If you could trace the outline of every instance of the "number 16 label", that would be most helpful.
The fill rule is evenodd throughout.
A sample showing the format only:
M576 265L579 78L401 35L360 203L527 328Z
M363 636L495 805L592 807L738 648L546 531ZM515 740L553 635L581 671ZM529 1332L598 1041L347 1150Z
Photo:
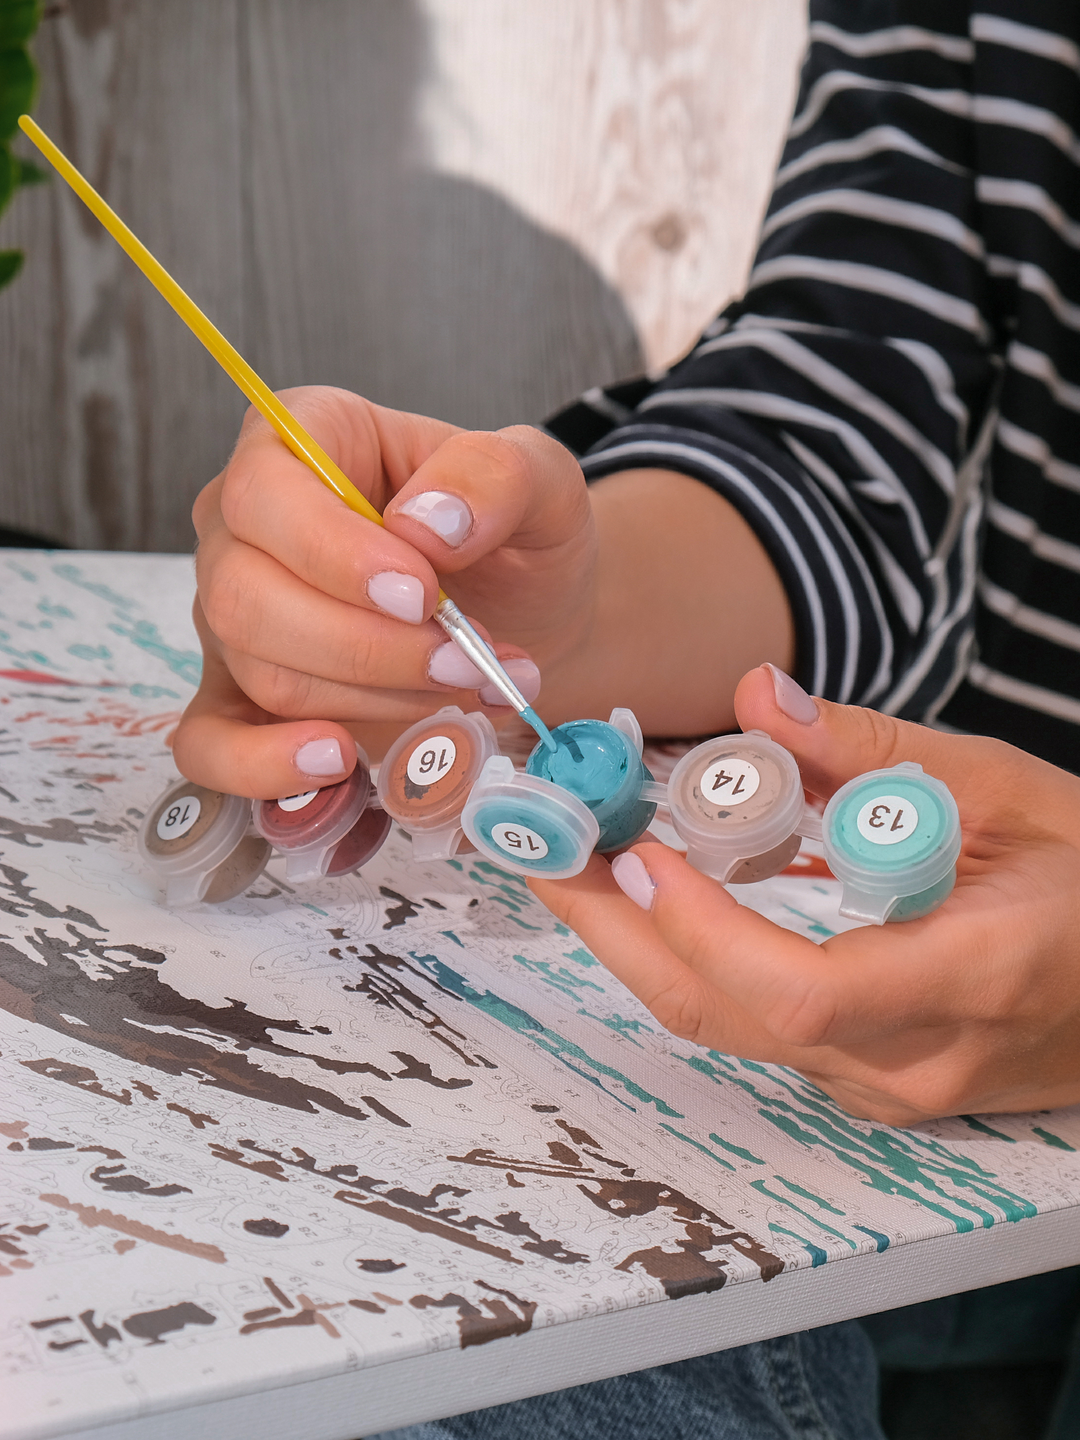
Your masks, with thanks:
M880 795L867 802L859 811L856 822L859 833L867 840L878 845L892 845L904 840L914 834L919 822L919 816L916 808L908 799L894 795Z
M409 780L419 786L428 786L443 778L453 766L457 755L457 749L453 739L443 735L436 735L420 743L410 755L406 769Z

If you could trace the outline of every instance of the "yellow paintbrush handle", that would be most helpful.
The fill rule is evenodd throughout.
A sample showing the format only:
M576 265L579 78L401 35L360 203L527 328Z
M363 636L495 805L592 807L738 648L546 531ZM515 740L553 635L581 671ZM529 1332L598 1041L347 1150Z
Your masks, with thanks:
M303 462L354 511L381 525L383 520L376 509L323 450L241 356L83 176L27 114L18 119L22 129L227 372L290 449Z
M288 448L354 511L381 526L383 517L339 468L83 176L28 115L19 117L20 127L141 270L279 435ZM513 707L544 735L548 733L485 642L441 588L434 617Z

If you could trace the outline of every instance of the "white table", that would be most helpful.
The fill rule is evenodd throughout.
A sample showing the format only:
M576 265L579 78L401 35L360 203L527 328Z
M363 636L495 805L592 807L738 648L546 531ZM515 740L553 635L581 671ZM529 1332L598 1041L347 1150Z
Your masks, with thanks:
M901 1132L853 1120L794 1073L714 1055L671 1038L514 879L474 860L414 865L400 836L360 876L289 891L277 862L244 898L170 914L134 850L140 815L174 772L164 740L198 677L197 648L189 620L191 562L175 557L0 552L0 1147L5 1224L0 1230L1 1440L64 1436L169 1440L201 1432L241 1440L341 1440L1080 1261L1080 1112L952 1119ZM836 883L805 873L756 888L753 904L809 934L835 929Z

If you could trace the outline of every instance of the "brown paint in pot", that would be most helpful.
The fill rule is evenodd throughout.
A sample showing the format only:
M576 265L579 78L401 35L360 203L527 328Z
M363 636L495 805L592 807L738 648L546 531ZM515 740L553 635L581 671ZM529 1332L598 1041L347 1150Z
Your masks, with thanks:
M460 816L486 760L499 751L492 723L480 713L467 714L455 706L448 706L406 730L390 748L381 764L378 785L379 803L413 838L415 853L429 859L454 854L461 841Z
M391 816L377 806L369 805L354 826L336 846L326 872L327 876L339 876L351 873L366 864L382 847L390 833L393 824Z
M370 791L370 775L366 764L358 760L356 767L346 780L333 785L276 800L258 801L255 805L255 822L261 834L276 848L284 853L333 837L335 841L350 829L365 807Z
M372 790L367 758L357 746L358 760L352 774L340 783L276 800L256 801L253 808L254 825L260 834L286 858L286 879L300 883L329 874L345 874L357 868L380 848L391 825L389 818L376 808L368 819Z
M215 871L203 897L204 903L221 903L238 895L256 880L265 868L273 848L258 834L247 834L228 858Z
M173 783L150 807L141 829L138 842L141 854L166 883L166 903L173 906L200 902L219 903L240 893L258 877L270 856L270 845L251 832L251 801L180 780Z
M681 759L673 771L668 786L668 806L674 828L688 844L687 861L705 873L727 883L751 883L779 873L797 854L801 841L798 832L805 809L801 778L793 757L763 732L752 731L705 741Z

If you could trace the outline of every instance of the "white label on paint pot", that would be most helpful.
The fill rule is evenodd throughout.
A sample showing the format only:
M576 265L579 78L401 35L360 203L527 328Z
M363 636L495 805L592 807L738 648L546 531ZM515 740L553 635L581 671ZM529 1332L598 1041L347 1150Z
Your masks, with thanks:
M201 812L201 801L194 795L183 795L174 800L160 816L156 826L156 835L163 841L175 840L186 834L195 824Z
M509 823L501 823L492 827L491 837L495 844L512 856L523 859L539 860L548 854L549 846L542 836L525 826Z
M446 775L456 761L457 751L454 740L442 735L438 735L424 741L414 749L409 758L406 769L409 780L420 786L431 785Z
M745 802L755 794L760 784L760 773L752 763L733 757L726 757L708 767L701 775L699 785L701 795L711 803L725 809Z
M302 809L312 802L319 793L318 788L310 791L278 799L277 804L280 809L287 812L294 812Z
M867 802L860 810L857 819L857 830L867 840L878 845L890 845L906 839L913 834L919 822L918 811L910 800L893 795L880 795Z

